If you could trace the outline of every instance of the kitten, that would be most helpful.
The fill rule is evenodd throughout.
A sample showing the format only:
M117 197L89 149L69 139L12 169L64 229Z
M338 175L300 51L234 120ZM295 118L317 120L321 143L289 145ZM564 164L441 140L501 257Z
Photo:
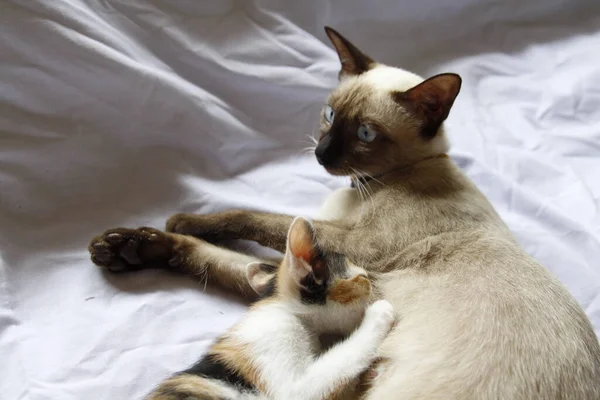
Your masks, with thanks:
M279 268L259 263L248 264L247 272L248 280L254 289L264 297L254 304L244 318L214 343L206 355L193 367L165 381L149 396L149 400L186 399L253 399L318 400L332 398L347 389L374 360L377 349L389 332L394 319L393 307L385 300L378 301L367 307L372 288L363 269L346 264L344 256L337 254L325 254L315 245L312 226L303 218L296 218L291 225L288 236L287 251ZM318 334L333 330L349 332L357 326L356 330L346 339L319 355L320 348Z

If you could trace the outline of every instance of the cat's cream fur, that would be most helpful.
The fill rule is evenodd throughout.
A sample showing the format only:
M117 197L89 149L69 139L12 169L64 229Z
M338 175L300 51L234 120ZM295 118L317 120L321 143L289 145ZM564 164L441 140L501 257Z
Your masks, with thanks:
M334 124L321 119L321 162L331 173L375 175L367 184L371 199L362 202L356 189L341 189L325 202L320 218L314 222L321 247L345 253L352 261L368 269L378 292L393 304L401 319L379 351L384 361L364 398L375 400L409 399L430 400L504 399L511 400L559 400L600 399L600 346L588 318L562 284L520 247L485 197L445 154L447 143L442 124L460 88L460 77L448 73L425 80L409 72L376 63L332 29L327 31L342 61L341 81L327 101L336 112ZM222 239L244 238L281 250L285 249L285 232L291 220L290 216L241 210L234 210L210 215L178 214L169 219L167 236L178 242L197 240L199 245ZM97 264L109 267L116 260L123 261L118 248L108 248L101 236L90 248ZM229 286L247 287L232 256L214 279L230 282ZM360 123L377 126L378 136L371 144L358 143L355 132ZM207 271L210 276L212 259L198 257L176 265L186 271ZM332 161L322 155L334 135L341 141ZM174 246L166 246L172 254L178 253Z

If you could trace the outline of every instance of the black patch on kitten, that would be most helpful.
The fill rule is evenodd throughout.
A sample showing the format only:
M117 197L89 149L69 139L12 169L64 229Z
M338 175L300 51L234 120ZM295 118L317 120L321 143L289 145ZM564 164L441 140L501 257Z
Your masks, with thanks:
M300 291L301 300L304 304L321 305L325 305L329 286L330 276L347 277L347 265L345 256L338 253L326 253L317 246L315 246L315 254L309 263L314 271L306 276L299 282L301 286Z
M259 294L259 299L263 299L271 297L276 293L276 274L278 267L270 264L260 263L260 270L268 274L273 274L273 278L270 279L262 293Z
M271 297L276 293L276 279L274 276L268 283L264 290L259 296L260 299L263 299Z
M222 381L235 386L249 390L255 390L254 385L248 381L236 371L229 368L223 363L214 357L214 355L209 353L201 358L198 362L188 369L180 373L183 374L190 374Z
M260 266L261 271L268 273L273 273L273 274L277 272L278 267L276 266L264 263L261 263Z
M332 275L344 278L348 277L347 270L348 268L346 258L343 254L337 253L329 253L324 257L326 258L330 275Z
M306 276L300 281L301 288L300 289L300 296L302 303L306 304L315 305L323 305L326 303L327 291L327 280L320 284L316 282L314 275L311 273Z

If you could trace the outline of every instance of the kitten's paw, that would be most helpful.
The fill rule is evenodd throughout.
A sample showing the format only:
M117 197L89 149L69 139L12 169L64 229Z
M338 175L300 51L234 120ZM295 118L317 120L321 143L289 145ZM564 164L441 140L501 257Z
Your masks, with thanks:
M396 315L392 304L386 300L378 300L368 307L365 313L365 324L371 324L387 334L392 328L396 320Z
M135 270L143 268L167 266L170 260L174 259L175 250L174 241L168 234L153 228L143 228L136 229L118 228L109 230L92 240L88 248L92 260L95 264L112 272L121 272Z

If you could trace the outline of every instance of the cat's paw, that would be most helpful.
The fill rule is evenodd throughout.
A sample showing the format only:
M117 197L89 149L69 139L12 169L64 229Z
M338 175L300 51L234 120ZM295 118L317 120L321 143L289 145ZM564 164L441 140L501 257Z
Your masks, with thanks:
M396 314L392 305L388 300L378 300L372 304L366 309L364 323L375 327L375 329L379 329L386 334L391 330L396 320Z
M137 229L118 228L109 230L92 240L88 248L92 260L95 264L112 272L124 272L143 268L167 266L170 260L175 260L174 242L170 235L157 229L144 227Z

